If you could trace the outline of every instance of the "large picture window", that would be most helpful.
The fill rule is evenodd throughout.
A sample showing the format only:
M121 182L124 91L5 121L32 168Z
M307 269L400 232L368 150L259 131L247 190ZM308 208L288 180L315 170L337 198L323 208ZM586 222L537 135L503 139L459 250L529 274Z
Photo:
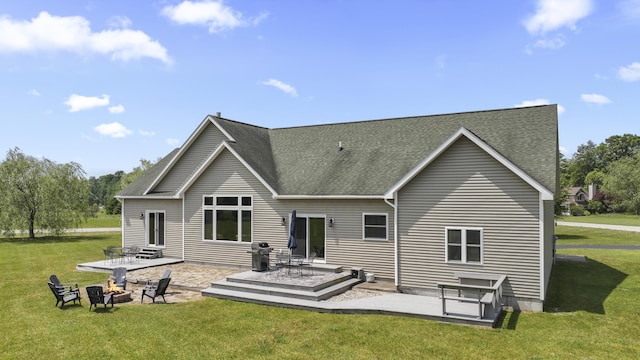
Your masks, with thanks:
M203 236L204 240L216 240L227 241L248 242L252 241L252 196L204 196L203 201Z
M368 240L388 240L387 221L387 214L383 213L379 214L363 213L363 239Z
M446 233L446 256L447 262L453 262L479 264L482 263L482 257L483 231L479 228L448 228L445 229Z

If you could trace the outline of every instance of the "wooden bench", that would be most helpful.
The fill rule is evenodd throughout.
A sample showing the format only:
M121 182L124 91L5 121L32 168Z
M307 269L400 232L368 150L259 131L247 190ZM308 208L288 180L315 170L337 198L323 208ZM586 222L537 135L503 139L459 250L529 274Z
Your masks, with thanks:
M437 284L441 292L442 308L443 315L448 315L446 304L448 300L470 303L478 303L478 311L477 318L482 319L485 314L485 307L490 304L495 311L502 301L502 285L508 276L499 274L480 273L470 272L455 272L454 276L459 283L439 282ZM455 295L451 295L451 291L445 290L455 290Z

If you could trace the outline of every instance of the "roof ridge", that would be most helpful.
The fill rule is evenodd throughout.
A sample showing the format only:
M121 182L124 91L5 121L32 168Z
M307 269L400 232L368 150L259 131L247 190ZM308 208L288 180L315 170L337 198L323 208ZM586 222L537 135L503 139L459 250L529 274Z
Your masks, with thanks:
M350 121L345 121L341 122L293 126L289 127L265 128L269 130L286 130L299 128L322 127L340 125L353 124L377 122L414 119L421 118L431 118L458 115L463 115L484 113L497 112L520 110L528 108L534 108L552 106L557 106L557 104L544 104L540 105L520 107L515 107L496 109L491 109L455 112L451 113L423 115L417 115L398 117L374 119Z

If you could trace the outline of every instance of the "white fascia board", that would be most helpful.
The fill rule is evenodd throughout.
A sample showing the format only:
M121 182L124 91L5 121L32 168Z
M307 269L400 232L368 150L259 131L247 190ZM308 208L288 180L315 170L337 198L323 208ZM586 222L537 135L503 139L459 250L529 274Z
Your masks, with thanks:
M136 199L145 200L156 199L171 200L178 199L181 197L176 195L170 196L160 196L146 195L148 196L140 195L136 195L134 196L116 196L117 199Z
M326 199L330 200L349 199L366 199L383 200L386 198L382 195L276 195L272 198L280 200L297 200L314 199L319 200Z
M479 138L474 134L462 126L461 128L452 135L421 162L385 193L385 198L390 199L394 198L394 194L403 187L443 153L462 136L466 137L488 154L523 180L538 191L539 191L543 200L553 200L554 194L531 177Z
M145 195L149 193L164 177L168 172L182 156L190 147L204 130L211 123L215 125L221 133L231 141L235 142L235 139L232 138L229 133L220 126L211 115L207 115L205 118L180 148L178 152L174 157L158 176L145 191L143 194Z
M214 124L223 135L230 141L236 143L234 142L238 142L218 123L215 117L213 117L209 116L210 121Z
M255 177L259 180L261 184L270 191L273 197L277 196L277 194L273 188L234 150L230 147L226 141L223 141L220 145L207 159L178 191L176 194L181 198L188 189L223 151L223 150L227 150Z

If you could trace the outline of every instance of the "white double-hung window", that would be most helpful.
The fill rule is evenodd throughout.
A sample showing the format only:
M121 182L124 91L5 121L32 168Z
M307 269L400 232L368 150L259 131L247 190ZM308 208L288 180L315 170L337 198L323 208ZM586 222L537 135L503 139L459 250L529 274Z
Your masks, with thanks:
M445 227L446 239L446 261L451 262L475 264L482 264L483 242L483 232L482 228L465 228Z
M242 196L216 195L203 197L203 240L210 240L233 241L242 242L252 242L252 196Z
M388 234L387 213L363 213L363 239L368 240L388 240Z

